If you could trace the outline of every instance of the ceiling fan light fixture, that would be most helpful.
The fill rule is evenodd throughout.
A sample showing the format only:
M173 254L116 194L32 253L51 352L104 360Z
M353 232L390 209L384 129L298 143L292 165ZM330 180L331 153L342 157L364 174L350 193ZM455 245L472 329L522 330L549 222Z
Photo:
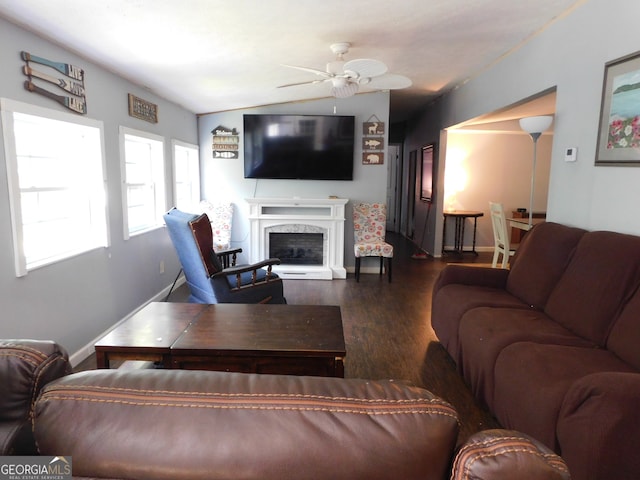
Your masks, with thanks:
M331 89L331 93L334 97L339 98L347 98L352 96L356 94L358 90L358 85L355 83L346 83L342 86L336 86L334 85Z
M347 84L347 78L343 77L334 77L331 79L332 85L335 88L342 88L346 86Z

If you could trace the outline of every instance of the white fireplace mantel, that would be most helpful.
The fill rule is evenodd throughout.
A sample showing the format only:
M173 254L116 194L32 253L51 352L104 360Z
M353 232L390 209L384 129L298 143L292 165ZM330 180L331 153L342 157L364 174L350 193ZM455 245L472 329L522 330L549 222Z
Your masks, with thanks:
M250 261L254 263L269 257L269 232L280 227L294 226L311 227L323 230L323 265L282 265L274 266L274 271L284 279L323 279L346 278L346 270L344 266L344 233L345 209L348 199L336 198L313 199L292 197L293 198L251 198L246 200L250 208L249 214L250 228Z

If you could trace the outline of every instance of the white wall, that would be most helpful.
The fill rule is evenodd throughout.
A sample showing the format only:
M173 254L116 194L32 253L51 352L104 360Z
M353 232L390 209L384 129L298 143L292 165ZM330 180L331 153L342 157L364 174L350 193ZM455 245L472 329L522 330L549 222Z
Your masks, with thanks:
M345 234L345 265L354 266L352 211L352 205L357 202L384 202L386 198L387 168L387 154L383 165L362 165L362 123L369 121L373 115L385 124L385 145L388 145L389 92L376 92L343 99L327 99L270 106L204 115L199 118L198 126L200 142L201 174L203 198L211 202L230 201L235 207L232 231L232 247L243 247L243 261L249 261L244 253L249 252L249 226L247 198L262 197L279 197L326 198L331 195L349 199L346 209ZM309 114L332 114L335 104L338 115L356 115L356 138L353 181L315 181L303 180L245 179L243 162L244 154L242 134L243 114L266 113ZM212 157L212 130L220 125L237 129L240 135L239 159L221 159Z
M0 77L0 96L52 109L65 110L53 100L24 90L21 51L57 61L78 65L84 69L88 111L87 116L104 122L111 247L92 251L33 271L23 278L15 278L4 147L0 136L0 264L0 303L3 309L0 327L0 338L31 338L56 340L73 354L121 319L160 293L171 284L180 266L166 231L161 229L123 241L123 232L118 127L122 125L160 135L165 138L166 158L171 159L170 143L173 138L197 144L197 120L194 114L161 99L71 53L0 19L0 61L3 73ZM154 125L128 116L128 92L158 105L159 123ZM171 165L169 161L166 170L168 194L172 196L171 179ZM165 274L160 274L160 261L165 261Z
M640 169L632 167L594 167L604 68L605 63L640 50L640 31L637 27L637 19L640 14L640 3L621 0L589 0L577 8L569 15L560 19L521 48L468 82L443 97L413 124L410 140L414 145L426 137L437 138L439 130L505 107L553 87L557 87L556 108L548 202L548 219L592 230L603 229L640 234L640 217L636 211L640 201ZM578 160L574 163L566 163L562 157L567 147L578 147Z

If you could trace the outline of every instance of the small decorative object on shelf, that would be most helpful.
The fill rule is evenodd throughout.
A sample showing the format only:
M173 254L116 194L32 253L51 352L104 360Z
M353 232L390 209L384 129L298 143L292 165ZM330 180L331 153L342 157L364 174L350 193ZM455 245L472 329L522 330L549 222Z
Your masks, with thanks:
M131 94L128 95L129 116L152 123L158 123L158 106Z
M25 88L29 91L41 94L54 100L69 109L77 113L86 114L87 112L84 82L84 70L77 66L71 64L52 61L44 58L33 55L25 51L21 51L21 58L26 62L22 72L29 78L24 83ZM34 83L34 78L40 79L54 85L71 94L71 96L55 94L47 89L41 87ZM52 69L69 77L69 79L61 78L35 69L30 66L30 62L39 64L47 68Z
M239 136L236 128L230 129L221 125L212 130L213 138L212 146L213 152L213 158L222 158L235 159L239 158Z

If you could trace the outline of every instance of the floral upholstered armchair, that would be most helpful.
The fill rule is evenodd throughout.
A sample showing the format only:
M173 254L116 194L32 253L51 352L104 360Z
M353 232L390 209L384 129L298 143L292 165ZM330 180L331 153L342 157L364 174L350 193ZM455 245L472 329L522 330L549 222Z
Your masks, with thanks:
M231 249L231 234L233 215L233 203L219 203L213 204L207 201L202 201L200 204L200 213L205 213L208 217L210 221L213 235L213 249L219 255L224 268L236 265L237 254L243 251L240 249Z
M221 203L213 204L207 201L200 202L201 213L206 213L211 222L212 230L213 234L214 250L218 251L223 250L227 250L231 248L231 231L233 216L233 203Z
M393 246L385 241L386 223L386 205L381 203L360 203L353 206L354 233L355 271L356 281L359 281L360 267L361 257L380 257L380 275L382 275L384 259L387 259L387 270L389 282L391 282L392 272L392 268Z

